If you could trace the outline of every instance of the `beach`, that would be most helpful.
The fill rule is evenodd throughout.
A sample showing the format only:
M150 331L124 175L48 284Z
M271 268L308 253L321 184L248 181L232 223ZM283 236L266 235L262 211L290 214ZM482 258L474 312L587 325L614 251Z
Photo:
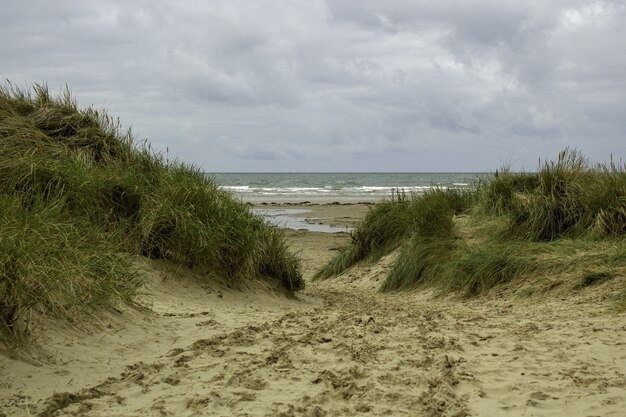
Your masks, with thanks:
M626 417L626 20L626 1L247 1L99 1L3 2L0 80L0 417Z
M626 406L626 327L623 313L616 313L608 300L622 284L623 277L596 289L561 297L554 294L516 299L506 289L467 301L422 291L382 294L377 290L395 255L388 255L375 264L360 265L335 278L313 282L310 277L350 239L350 234L286 230L288 243L301 257L307 289L289 298L266 281L248 282L237 288L226 282L201 280L200 272L158 261L136 260L147 282L138 308L121 305L90 319L79 328L44 322L33 330L37 348L13 352L20 360L0 356L0 416L204 416L347 416L358 415L493 416L621 416ZM307 203L300 205L258 204L257 209L302 209L298 214L310 223L349 228L369 211L370 204L343 204Z

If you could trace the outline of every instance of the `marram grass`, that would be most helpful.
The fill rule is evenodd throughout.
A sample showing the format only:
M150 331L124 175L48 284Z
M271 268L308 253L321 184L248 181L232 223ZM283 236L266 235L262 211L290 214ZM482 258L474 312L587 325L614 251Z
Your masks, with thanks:
M21 330L16 326L28 326L21 321L34 309L43 313L75 321L83 314L98 306L106 305L112 299L132 300L140 281L134 272L128 257L123 255L119 236L82 219L70 219L63 212L62 203L52 204L37 198L28 209L24 209L22 201L18 198L2 195L0 199L0 209L3 215L0 219L0 325L0 335L13 333Z
M317 276L325 278L339 274L362 259L376 259L375 255L400 248L391 269L382 286L383 291L405 290L421 286L431 286L445 293L455 293L468 297L483 294L502 284L536 280L538 275L549 278L549 287L569 282L571 288L580 288L608 281L607 277L624 276L626 267L626 168L612 162L607 165L591 165L579 151L565 149L556 160L542 163L537 173L514 173L507 169L481 181L472 189L463 191L438 189L410 198L394 198L374 208L356 228L352 242L339 250L338 255L319 271ZM454 215L465 213L463 218Z
M395 249L413 235L428 238L451 238L455 233L453 219L454 213L463 211L467 200L466 195L455 190L434 189L419 196L415 195L409 196L401 192L392 195L390 199L375 205L351 234L352 241L350 245L340 249L338 255L316 274L315 278L327 278L340 273L351 266L362 260L375 260Z
M528 272L532 265L527 258L517 255L515 250L509 246L496 244L482 245L465 245L457 240L445 239L425 239L414 236L411 240L407 242L396 258L391 270L381 289L385 291L390 291L408 289L422 285L435 287L445 293L450 292L458 292L467 297L483 294L495 286L512 281L523 272Z
M164 157L151 151L148 144L135 142L131 133L122 130L119 123L102 111L79 108L67 91L58 97L51 96L45 86L35 86L31 92L6 84L0 91L0 243L3 249L0 264L0 339L23 329L32 311L59 317L72 318L96 305L105 305L117 299L131 299L140 282L129 259L137 255L163 259L190 266L199 266L236 281L260 276L275 281L290 292L303 288L299 261L288 249L282 232L268 225L231 195L219 189L215 183L196 168Z
M535 188L528 189L511 203L506 214L511 218L508 232L512 238L521 238L534 241L550 241L566 237L581 238L594 236L598 238L613 237L619 238L626 234L626 169L614 164L593 166L579 151L566 149L560 153L556 161L547 161L541 166L537 176L537 184Z

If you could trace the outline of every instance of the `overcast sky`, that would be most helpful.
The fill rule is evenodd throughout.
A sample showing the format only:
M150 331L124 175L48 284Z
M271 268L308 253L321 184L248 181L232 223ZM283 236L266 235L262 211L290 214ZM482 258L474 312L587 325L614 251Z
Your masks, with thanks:
M578 148L594 161L626 158L626 1L411 0L236 0L56 1L0 0L0 75L21 86L44 82L56 93L67 83L80 104L106 108L140 139L148 139L155 148L211 171L492 171L508 162L515 168L536 169L538 157L553 157L566 146Z

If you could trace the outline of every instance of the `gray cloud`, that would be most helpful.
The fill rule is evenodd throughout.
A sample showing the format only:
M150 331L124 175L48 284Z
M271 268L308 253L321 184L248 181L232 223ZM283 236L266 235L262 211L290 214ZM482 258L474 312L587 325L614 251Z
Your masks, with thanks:
M53 91L68 84L81 104L107 108L140 137L149 139L155 147L211 171L298 170L423 170L493 170L506 161L531 170L539 157L553 157L563 146L576 146L596 160L606 160L610 154L626 159L626 54L626 6L618 1L457 1L293 0L184 2L150 1L6 1L0 19L0 75L20 84L46 81Z

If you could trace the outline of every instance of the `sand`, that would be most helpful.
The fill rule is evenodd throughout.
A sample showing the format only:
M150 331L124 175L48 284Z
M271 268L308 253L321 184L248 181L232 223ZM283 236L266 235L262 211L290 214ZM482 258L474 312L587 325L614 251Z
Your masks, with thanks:
M336 279L311 284L295 298L288 298L262 282L252 283L243 289L228 288L224 283L199 284L200 273L172 267L164 263L138 260L149 281L141 310L122 306L89 321L90 330L58 327L55 323L43 323L34 330L39 349L20 353L24 361L0 355L0 416L370 416L625 416L626 405L626 315L612 312L608 289L595 289L565 298L550 296L522 299L492 296L469 301L434 298L425 291L382 295L376 291L394 255L375 265L361 266ZM344 233L287 232L292 246L301 253L307 278L350 238ZM367 211L367 206L314 206L313 217L329 224L349 224Z

